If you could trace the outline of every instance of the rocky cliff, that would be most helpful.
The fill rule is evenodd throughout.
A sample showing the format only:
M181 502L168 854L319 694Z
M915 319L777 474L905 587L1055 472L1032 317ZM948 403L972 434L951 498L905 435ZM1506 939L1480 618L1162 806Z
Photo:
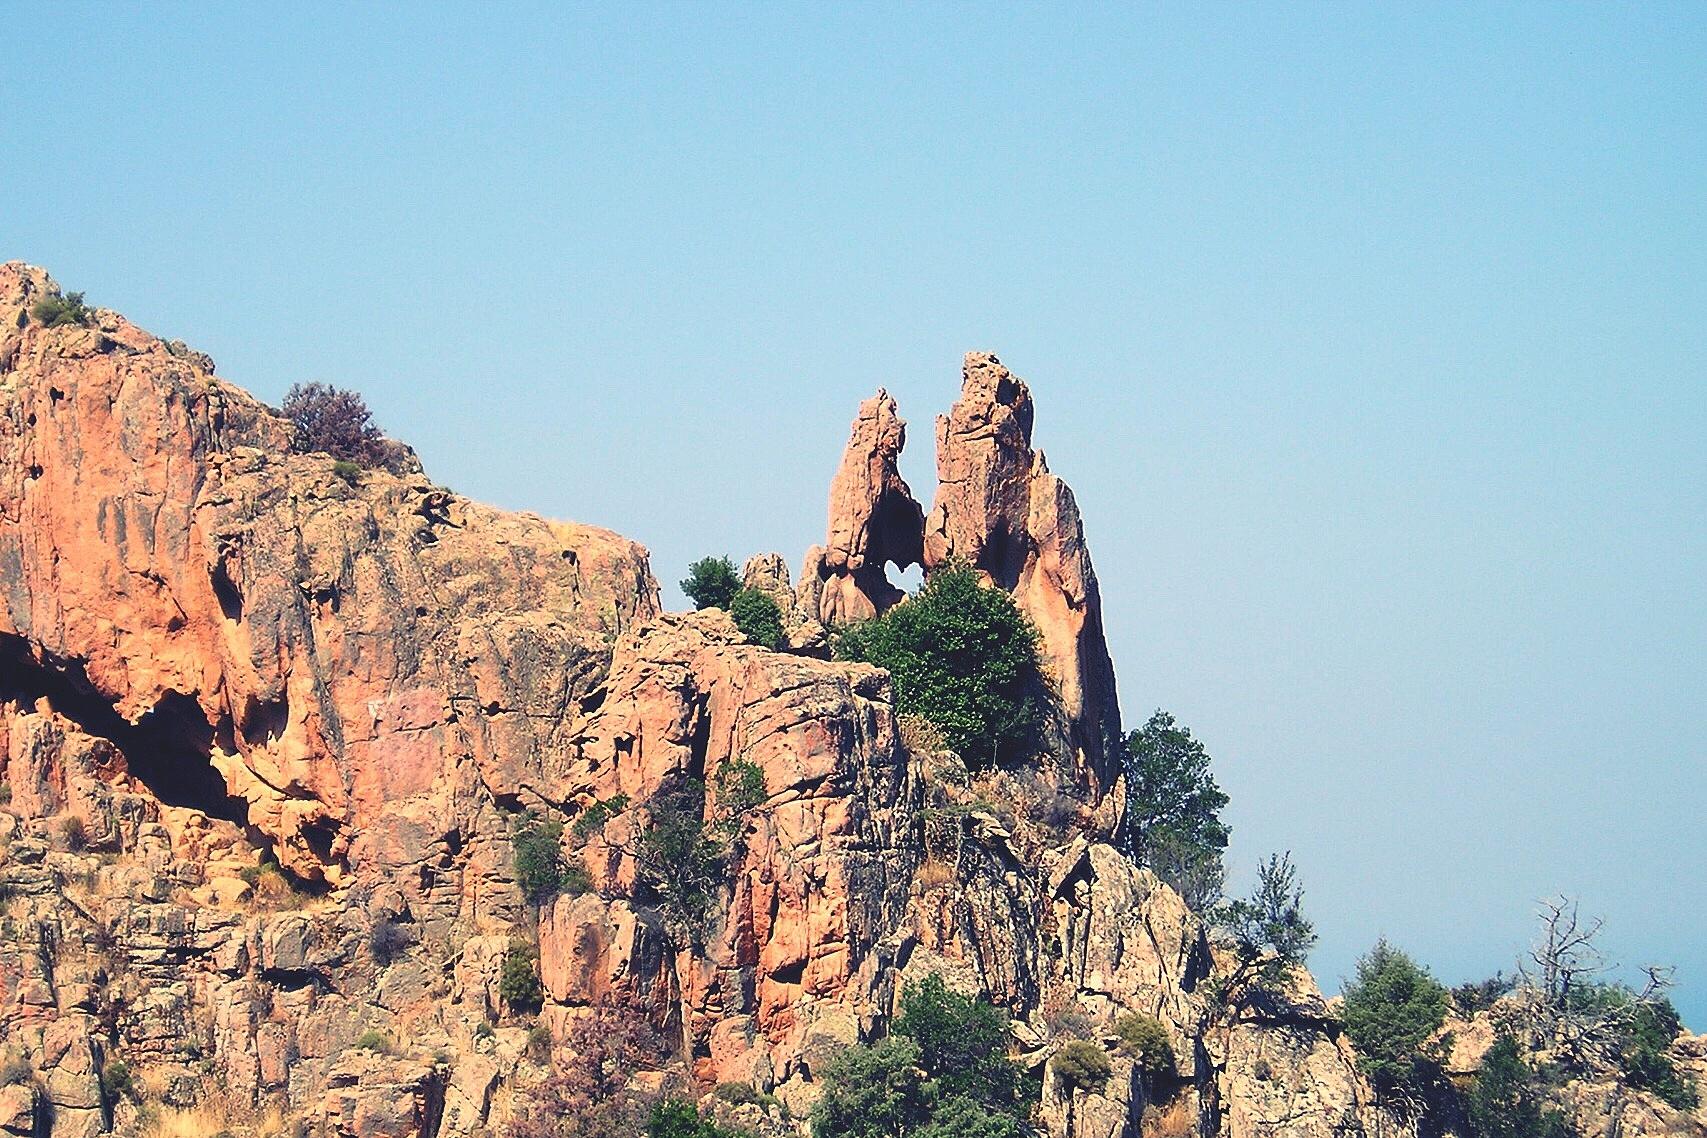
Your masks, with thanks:
M429 1137L501 1132L597 1009L631 1008L668 1042L657 1068L636 1077L696 1095L734 1081L775 1097L746 1108L745 1124L777 1134L798 1130L826 1057L884 1031L905 982L933 972L1008 1009L1017 1053L1042 1077L1039 1124L1061 1138L1368 1134L1388 1131L1334 1017L1309 980L1230 1013L1214 994L1228 960L1177 895L1115 849L1119 722L1095 579L1072 494L1031 447L1031 394L990 355L968 356L960 400L937 426L940 485L928 518L897 473L905 427L884 393L863 404L832 492L828 533L795 586L774 554L748 565L748 579L785 605L794 651L748 644L724 612L663 613L644 549L612 532L482 507L432 483L402 446L390 468L353 472L324 455L295 453L288 422L215 374L211 360L102 310L85 326L44 327L27 312L53 282L15 262L0 269L0 782L0 1133L75 1138L158 1127L162 1114L207 1115L209 1131ZM1038 626L1059 713L1038 761L978 775L897 723L885 672L822 659L823 628L879 612L899 599L884 566L965 560L1011 594ZM756 769L763 786L737 820L693 921L645 870L638 834L672 802L718 818L728 772ZM1107 1083L1076 1090L1045 1072L1064 1040L1102 1036L1122 1011L1157 1017L1180 1059L1172 1077L1146 1081L1118 1051ZM535 906L516 880L517 840L543 832L574 868L573 881ZM517 961L540 979L538 1010L520 1010L503 986Z

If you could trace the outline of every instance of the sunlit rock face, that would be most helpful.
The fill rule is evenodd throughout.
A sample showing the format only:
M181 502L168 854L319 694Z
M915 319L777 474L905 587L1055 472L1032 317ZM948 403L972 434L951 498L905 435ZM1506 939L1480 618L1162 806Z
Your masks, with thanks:
M827 539L794 587L779 556L754 557L744 580L779 601L793 650L750 645L724 612L662 613L644 548L607 530L482 507L432 483L400 443L380 469L350 472L325 455L293 453L291 424L213 371L212 360L100 310L89 324L44 328L27 311L55 286L40 269L0 265L0 916L0 1061L26 1063L29 1077L0 1087L0 1134L74 1138L139 1129L143 1107L111 1075L122 1058L154 1112L198 1112L211 1130L303 1123L311 1134L415 1138L502 1132L552 1065L570 1065L575 1022L617 1007L650 1023L666 1051L640 1083L698 1097L722 1081L746 1082L788 1104L763 1118L768 1132L799 1132L835 1052L885 1032L905 983L932 972L1009 1010L1016 1052L1042 1079L1038 1127L1053 1136L1392 1134L1312 982L1228 1017L1209 995L1227 963L1175 892L1108 845L1118 719L1095 582L1073 498L1030 446L1031 396L992 356L969 355L960 402L938 423L940 485L928 519L897 474L905 429L885 394L862 405L833 490ZM825 659L824 628L873 615L899 600L885 566L974 564L1035 620L1061 706L1048 755L979 775L897 723L884 671ZM720 816L725 772L751 765L760 797L719 839L705 911L684 925L640 862L640 838L667 803L702 785L704 826ZM1107 1084L1073 1090L1050 1075L1050 1056L1075 1034L1101 1040L1124 1012L1156 1016L1171 1034L1179 1070L1163 1084L1145 1082L1117 1052ZM523 897L516 843L557 823L566 875L554 896ZM1675 1117L1620 1099L1622 1133L1674 1133ZM508 996L518 967L539 982L537 1011Z

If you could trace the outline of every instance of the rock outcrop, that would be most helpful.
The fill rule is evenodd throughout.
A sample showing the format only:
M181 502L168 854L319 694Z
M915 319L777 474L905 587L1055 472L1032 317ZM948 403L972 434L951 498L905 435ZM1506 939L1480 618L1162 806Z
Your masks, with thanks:
M923 553L923 512L899 473L898 460L905 443L905 427L894 400L882 390L860 406L844 456L831 484L826 544L809 549L801 574L799 605L803 614L829 628L871 618L899 601L903 595L886 577L888 564L901 569L920 564Z
M924 561L927 572L957 559L973 565L1008 592L1039 629L1044 653L1052 668L1064 756L1072 758L1077 776L1100 798L1118 779L1119 716L1113 669L1102 626L1101 599L1074 496L1065 483L1049 471L1043 453L1032 448L1033 406L1029 389L991 354L974 352L965 356L962 393L950 413L937 419L938 490L924 530Z
M1038 1126L1054 1138L1333 1136L1387 1132L1332 1016L1311 983L1231 1012L1215 987L1228 961L1177 894L1108 844L1081 806L1114 787L1106 743L1118 723L1096 589L1071 496L1030 448L1030 395L989 357L971 357L962 401L938 429L943 483L928 528L895 468L903 429L886 395L865 404L833 496L829 541L794 597L780 557L754 558L745 581L779 600L795 651L748 644L724 612L662 613L644 548L604 530L486 508L434 485L411 463L351 474L326 455L293 453L288 423L213 372L211 361L102 311L86 326L42 327L27 311L53 284L39 269L0 266L0 1065L0 1134L89 1138L173 1116L206 1132L448 1138L503 1132L597 1016L631 1015L664 1040L665 1056L636 1079L693 1096L738 1081L781 1102L741 1106L743 1125L799 1133L828 1057L885 1030L907 981L933 972L1011 1013L1016 1049L1043 1080ZM969 773L957 757L899 729L886 672L822 659L822 625L892 604L885 564L975 563L1036 619L1067 709L1058 736L1071 763ZM1147 1081L1118 1053L1106 1085L1073 1090L1051 1076L1052 1057L1069 1038L1101 1039L1125 1012L1160 1019L1180 1060L1175 1077ZM558 887L524 894L517 850L557 842ZM649 834L687 834L663 868Z

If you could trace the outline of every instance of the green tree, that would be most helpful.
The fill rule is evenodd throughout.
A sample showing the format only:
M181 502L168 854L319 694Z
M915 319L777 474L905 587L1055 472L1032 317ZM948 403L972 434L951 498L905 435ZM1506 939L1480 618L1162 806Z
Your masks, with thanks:
M921 981L907 985L902 994L900 1015L894 1025L894 1033L912 1039L920 1048L921 1062L942 1097L965 1096L982 1105L999 1110L1012 1110L1018 1101L1019 1069L1008 1057L1008 1026L1005 1014L987 1002L952 991L935 972Z
M1143 728L1130 733L1125 742L1125 770L1127 781L1126 839L1134 859L1154 869L1196 908L1217 900L1223 876L1220 863L1231 832L1218 815L1229 801L1210 773L1210 758L1199 741L1169 713L1158 709Z
M877 618L848 627L836 638L835 651L838 659L869 662L887 669L893 678L897 712L925 717L941 731L945 741L974 769L1035 747L1045 711L1036 630L1005 591L984 585L976 571L962 564L937 570L916 594Z
M1429 1066L1436 1058L1426 1043L1444 1022L1449 1002L1445 988L1404 952L1381 940L1357 963L1355 978L1344 987L1343 1019L1347 1033L1359 1052L1359 1066L1380 1091L1415 1093L1433 1080L1434 1072Z
M1575 1138L1576 1131L1562 1113L1544 1105L1534 1074L1522 1058L1516 1040L1509 1035L1501 1035L1488 1051L1468 1097L1467 1110L1472 1134L1477 1138Z
M717 607L727 609L742 586L734 565L728 556L714 557L707 556L694 562L689 566L689 575L680 582L680 587L699 610Z
M739 630L752 642L768 649L776 650L785 643L781 610L770 596L758 589L744 588L735 594L728 606L730 614Z
M563 888L565 869L561 852L561 839L564 827L561 822L530 819L528 823L514 839L514 866L519 886L530 901L541 904Z
M894 1035L870 1047L856 1046L844 1050L826 1065L823 1075L824 1090L813 1108L811 1121L814 1138L903 1138L914 1133L931 1120L932 1094L927 1090L919 1044L908 1038Z
M1226 981L1223 990L1230 1000L1242 1000L1246 984L1253 981L1260 987L1276 987L1288 983L1295 968L1301 967L1317 938L1312 925L1301 913L1302 891L1288 853L1270 856L1259 868L1259 879L1251 897L1223 904L1212 913L1213 923L1232 938L1239 960L1236 970Z
M928 1122L917 1131L915 1138L1024 1138L1030 1131L1014 1113L991 1110L964 1096L956 1096L943 1101L934 1107Z
M705 785L697 779L687 779L679 786L657 795L647 803L647 823L638 840L636 851L639 870L661 896L663 910L678 934L697 941L718 889L724 848L707 834L704 821Z
M702 1116L693 1104L679 1099L664 1099L654 1105L645 1129L648 1138L737 1138L746 1132L721 1126L712 1119Z

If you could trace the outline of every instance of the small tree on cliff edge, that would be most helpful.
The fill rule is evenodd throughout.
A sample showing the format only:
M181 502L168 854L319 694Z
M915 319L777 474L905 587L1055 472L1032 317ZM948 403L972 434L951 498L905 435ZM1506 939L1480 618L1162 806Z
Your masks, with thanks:
M1219 906L1212 914L1212 922L1233 940L1238 959L1237 968L1221 983L1221 991L1229 1006L1239 1006L1253 988L1281 989L1291 980L1294 970L1302 966L1317 938L1312 923L1303 916L1301 905L1302 891L1288 853L1273 855L1259 867L1259 880L1250 897Z
M1127 781L1126 841L1134 859L1152 869L1179 892L1194 909L1202 909L1218 900L1224 876L1222 857L1230 832L1218 815L1229 801L1209 772L1210 760L1201 743L1169 713L1158 709L1142 729L1130 733L1125 742L1125 770Z
M1428 1042L1444 1021L1448 1007L1447 990L1404 952L1381 940L1357 962L1355 977L1345 985L1343 1017L1347 1033L1359 1052L1359 1066L1383 1095L1420 1102L1426 1086L1438 1077L1439 1046Z
M280 409L296 429L296 450L305 453L326 453L337 459L368 467L382 465L386 458L384 439L361 394L316 382L292 385Z
M689 565L689 575L680 582L680 587L699 610L716 607L727 609L743 585L731 560L726 556L716 557L706 556Z
M972 767L983 767L1036 746L1044 714L1037 631L1006 591L983 584L976 570L959 563L934 572L918 592L879 617L848 627L836 638L835 651L838 659L868 662L887 669L893 678L897 712L924 717L940 730L946 742Z

